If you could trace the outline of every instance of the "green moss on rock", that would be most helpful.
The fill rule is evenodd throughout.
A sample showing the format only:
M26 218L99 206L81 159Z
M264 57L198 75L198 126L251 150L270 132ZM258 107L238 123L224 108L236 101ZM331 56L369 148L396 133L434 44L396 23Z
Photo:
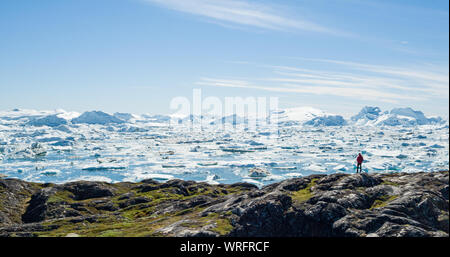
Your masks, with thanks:
M395 195L390 196L388 195L384 195L375 200L371 207L369 208L371 209L384 207L390 202L396 199L399 196Z
M308 200L313 196L311 188L316 184L317 178L314 179L313 178L309 184L308 184L306 188L299 190L295 192L291 193L291 196L292 200L298 203L302 203L307 201Z
M385 185L396 186L400 186L400 184L395 182L385 180L380 184Z

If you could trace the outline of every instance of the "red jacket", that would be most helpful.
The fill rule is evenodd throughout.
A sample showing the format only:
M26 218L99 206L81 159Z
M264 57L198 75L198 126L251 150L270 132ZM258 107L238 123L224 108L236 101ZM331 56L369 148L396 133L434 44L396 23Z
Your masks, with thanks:
M357 158L357 161L360 165L363 161L364 160L362 155L360 153Z

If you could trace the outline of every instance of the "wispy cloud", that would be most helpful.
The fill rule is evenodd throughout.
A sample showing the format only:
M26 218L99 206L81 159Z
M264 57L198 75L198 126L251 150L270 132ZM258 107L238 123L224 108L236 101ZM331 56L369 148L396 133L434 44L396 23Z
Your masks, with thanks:
M313 94L316 95L346 97L390 103L398 103L402 101L426 101L432 99L448 99L448 93L449 89L448 82L448 72L438 71L427 71L388 66L372 65L340 61L332 60L311 60L318 62L329 62L339 65L340 71L320 70L305 69L300 67L280 66L264 66L272 69L272 77L234 80L218 78L201 78L196 85L223 87L243 88L283 93ZM347 68L345 71L341 70Z
M332 63L342 65L349 66L355 69L368 71L381 74L397 76L405 78L410 78L423 80L428 81L433 81L438 83L442 83L441 86L448 88L449 78L448 72L435 72L408 68L387 66L363 64L359 63L343 61L323 59L309 59L315 61Z
M419 97L391 93L367 88L347 87L317 86L307 86L296 84L280 84L265 86L251 83L247 81L229 80L210 78L202 78L199 82L195 83L198 85L224 87L241 88L261 90L273 92L284 93L311 94L317 95L349 97L356 98L362 100L377 100L390 103L396 103L400 100L423 100Z
M247 0L143 0L147 2L153 3L166 8L203 17L207 18L218 24L230 25L231 24L243 26L257 27L263 29L288 31L289 30L300 30L339 35L349 35L349 34L322 26L314 22L296 18L289 18L289 15L278 9L267 4L258 3Z

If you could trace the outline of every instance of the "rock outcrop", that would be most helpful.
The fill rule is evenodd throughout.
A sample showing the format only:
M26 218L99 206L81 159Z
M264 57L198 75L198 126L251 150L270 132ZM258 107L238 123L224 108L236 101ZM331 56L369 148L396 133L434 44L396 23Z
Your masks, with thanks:
M382 174L347 174L317 175L287 180L260 188L246 183L212 185L190 181L174 180L162 183L150 179L135 183L124 182L115 184L80 181L61 185L32 183L13 179L0 179L0 236L191 236L288 237L427 237L449 237L449 171L435 172Z

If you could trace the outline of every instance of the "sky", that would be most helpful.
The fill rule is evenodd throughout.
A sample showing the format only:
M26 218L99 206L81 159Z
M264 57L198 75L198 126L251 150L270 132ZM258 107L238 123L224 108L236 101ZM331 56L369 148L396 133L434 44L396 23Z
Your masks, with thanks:
M79 0L2 0L0 4L0 110L9 110L14 108L46 110L61 109L72 111L102 110L108 112L121 112L163 114L171 113L170 102L174 97L182 96L192 98L193 88L200 88L203 96L230 97L278 97L280 108L311 106L333 113L348 116L355 114L364 106L377 106L384 110L407 106L431 115L449 116L449 4L447 0L277 0Z

